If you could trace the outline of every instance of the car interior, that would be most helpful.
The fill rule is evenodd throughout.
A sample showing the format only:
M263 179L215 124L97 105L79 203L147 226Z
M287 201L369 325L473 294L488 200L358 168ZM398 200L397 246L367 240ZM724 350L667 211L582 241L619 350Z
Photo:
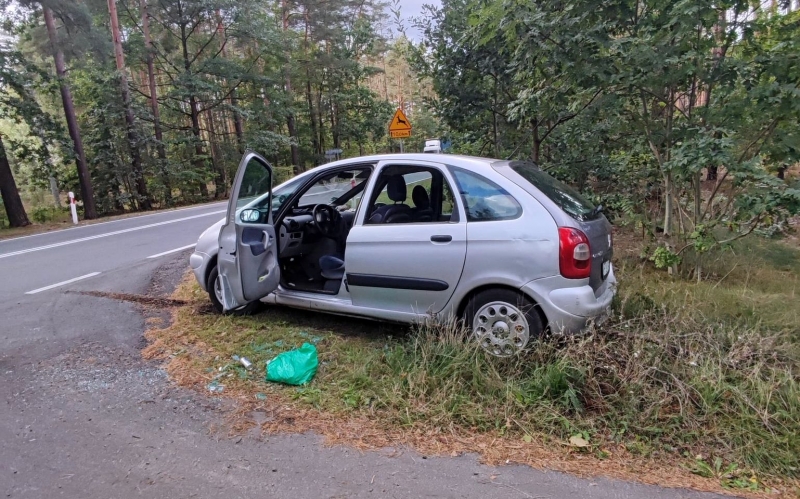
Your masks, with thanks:
M356 214L369 178L373 171L372 164L329 173L317 178L310 185L294 194L276 229L279 240L279 259L281 270L281 284L286 288L337 295L342 284L345 271L344 255L347 237L354 223ZM457 213L453 213L452 192L440 171L423 167L391 166L382 170L377 181L377 188L367 205L366 224L397 224L443 222L457 221Z

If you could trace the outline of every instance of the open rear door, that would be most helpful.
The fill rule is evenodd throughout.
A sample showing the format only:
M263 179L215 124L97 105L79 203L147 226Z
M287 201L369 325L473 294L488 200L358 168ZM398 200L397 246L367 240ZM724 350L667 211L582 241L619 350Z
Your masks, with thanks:
M272 196L271 192L273 172L268 162L256 153L247 152L242 159L235 177L228 206L226 221L219 234L218 268L223 298L223 306L226 311L236 309L265 296L277 289L280 279L276 233L274 228L271 207Z

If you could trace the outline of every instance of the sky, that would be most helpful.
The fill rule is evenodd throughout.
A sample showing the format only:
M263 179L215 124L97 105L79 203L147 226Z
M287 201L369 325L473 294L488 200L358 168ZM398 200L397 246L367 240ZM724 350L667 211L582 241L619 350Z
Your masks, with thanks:
M411 25L410 18L419 16L422 12L423 5L427 4L439 7L441 4L440 0L401 0L401 13L405 22L404 22L407 34L412 40L418 40L420 35Z

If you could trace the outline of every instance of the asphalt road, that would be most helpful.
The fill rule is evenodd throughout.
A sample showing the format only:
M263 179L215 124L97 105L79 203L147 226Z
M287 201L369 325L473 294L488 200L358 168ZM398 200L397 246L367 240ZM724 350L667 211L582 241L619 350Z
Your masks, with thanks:
M131 497L291 497L295 498L346 497L447 497L632 499L709 498L721 496L600 479L589 480L517 466L494 468L479 464L474 456L426 459L407 449L362 453L345 447L325 448L314 434L261 437L255 433L233 439L211 429L224 427L225 400L175 387L157 364L143 361L140 354L147 319L168 317L165 311L109 298L77 294L78 290L158 296L169 294L186 270L190 249L174 250L193 244L200 233L222 216L223 205L217 204L127 219L0 242L0 432L0 497L126 498Z
M19 295L98 272L102 273L125 266L157 254L194 244L202 231L224 216L226 203L215 203L202 206L88 225L14 239L0 241L0 271L4 284L0 290L0 304Z

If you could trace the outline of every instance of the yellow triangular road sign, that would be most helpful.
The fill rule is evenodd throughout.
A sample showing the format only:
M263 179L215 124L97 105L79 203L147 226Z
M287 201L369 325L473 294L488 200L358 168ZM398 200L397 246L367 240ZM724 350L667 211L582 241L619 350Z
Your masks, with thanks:
M393 117L391 123L390 121L389 130L390 132L411 131L412 127L411 123L407 118L402 109L398 108Z

